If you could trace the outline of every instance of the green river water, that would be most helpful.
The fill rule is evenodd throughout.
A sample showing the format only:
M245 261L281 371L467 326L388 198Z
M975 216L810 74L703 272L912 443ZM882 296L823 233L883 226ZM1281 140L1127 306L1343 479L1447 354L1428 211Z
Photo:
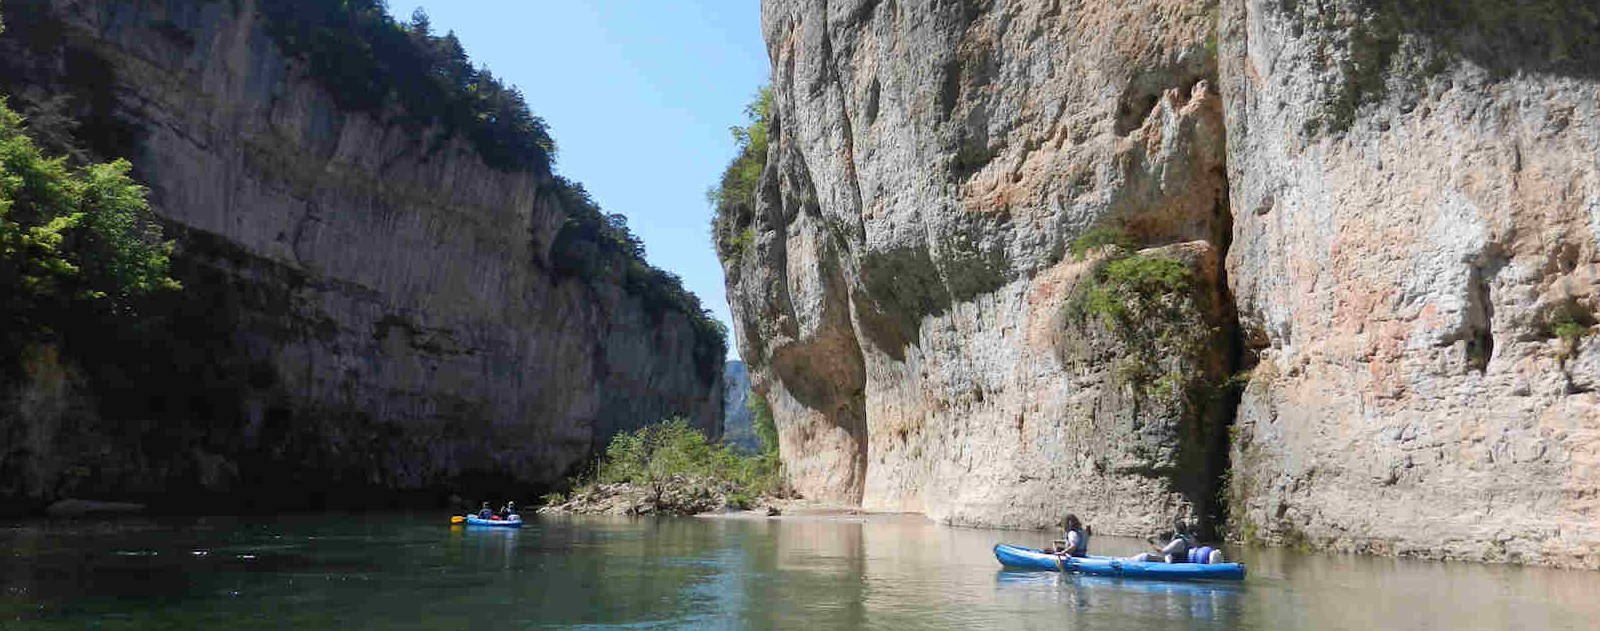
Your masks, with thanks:
M339 629L708 628L875 629L948 628L1127 629L1600 629L1600 572L1433 562L1253 549L1229 550L1249 565L1249 578L1240 584L1187 584L1003 571L990 551L997 541L1036 545L1049 538L1045 533L947 528L914 516L635 519L569 518L535 520L519 531L449 527L444 515L392 514L0 523L0 629ZM1097 554L1131 554L1142 549L1138 540L1096 537Z

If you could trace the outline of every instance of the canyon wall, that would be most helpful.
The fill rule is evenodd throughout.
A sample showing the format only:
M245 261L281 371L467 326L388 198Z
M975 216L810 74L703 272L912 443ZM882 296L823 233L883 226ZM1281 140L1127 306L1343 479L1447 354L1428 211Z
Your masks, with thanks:
M1274 2L1223 3L1222 71L1228 108L1230 187L1236 215L1228 268L1247 342L1260 358L1243 396L1233 448L1232 511L1240 534L1275 542L1434 557L1600 566L1600 337L1592 332L1600 296L1600 43L1593 6L1580 3Z
M680 414L713 434L720 432L723 341L690 321L699 314L653 303L622 283L586 278L562 270L556 244L576 207L548 168L494 169L459 133L402 123L404 111L360 112L341 106L327 85L314 79L304 59L281 52L256 2L6 2L7 86L14 106L51 102L80 122L74 131L101 154L129 158L176 243L175 276L186 285L181 295L151 307L154 333L138 339L64 340L62 351L30 364L7 428L18 449L9 450L9 495L35 501L66 494L161 497L186 489L260 497L263 503L317 503L336 493L359 504L369 491L432 494L485 489L526 492L559 483L615 432Z
M766 396L780 423L780 448L793 485L809 497L860 503L872 509L920 511L956 523L1038 526L1056 521L1065 506L1092 516L1099 531L1133 533L1166 525L1179 510L1210 514L1232 363L1231 314L1222 275L1229 230L1224 114L1208 49L1212 15L1180 3L1129 3L1089 15L1045 2L983 8L972 3L768 2L763 21L774 63L771 150L752 214L722 218L721 230L752 230L747 248L726 258L738 339L756 390ZM1124 249L1122 262L1177 264L1180 288L1147 296L1136 318L1082 308L1093 289L1144 289L1117 284L1107 249ZM1122 232L1127 247L1072 250L1073 240L1099 226Z
M1147 534L1185 513L1250 540L1423 556L1600 565L1597 371L1600 346L1592 332L1600 274L1596 42L1578 2L1506 8L1495 3L1329 2L766 0L762 20L773 66L771 144L753 208L719 217L715 228L738 248L722 253L738 341L756 392L772 404L790 482L808 497L925 514L950 523L1040 527L1074 511L1105 533Z

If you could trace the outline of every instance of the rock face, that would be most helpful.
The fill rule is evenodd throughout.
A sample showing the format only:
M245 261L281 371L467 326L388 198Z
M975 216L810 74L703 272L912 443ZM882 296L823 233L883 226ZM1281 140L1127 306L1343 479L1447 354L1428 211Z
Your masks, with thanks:
M947 522L1041 527L1071 509L1107 533L1145 534L1188 511L1254 539L1391 553L1590 565L1600 564L1600 469L1596 310L1600 208L1596 41L1577 2L1508 9L1492 4L1251 1L993 2L766 0L762 22L773 63L773 138L753 213L719 218L718 229L755 237L724 261L740 351L776 415L789 482L808 497L920 512Z
M1233 457L1233 514L1240 533L1275 542L1301 542L1340 549L1439 557L1600 566L1600 338L1592 329L1600 299L1600 45L1592 5L1560 1L1532 7L1481 3L1405 2L1388 3L1224 2L1222 72L1228 110L1230 187L1236 217L1228 267L1247 341L1260 357L1240 407Z
M568 214L550 173L490 169L461 138L341 109L298 59L283 55L269 36L254 1L235 2L99 2L7 3L4 48L15 84L0 88L15 95L66 94L79 119L122 132L89 134L128 158L178 242L177 273L187 287L183 304L166 306L168 338L144 341L167 382L153 383L133 370L126 381L154 391L80 392L104 418L73 430L90 438L70 438L59 422L12 416L10 429L37 447L5 464L27 476L7 491L36 499L78 484L101 494L158 493L192 487L245 494L251 488L295 504L340 491L446 492L458 486L536 488L558 482L614 432L680 414L714 435L720 431L722 343L698 333L682 311L651 307L625 287L561 274L552 264L552 245ZM30 373L78 370L51 356ZM72 441L103 442L104 452L84 454Z
M1064 507L1093 515L1097 530L1132 533L1159 526L1181 509L1209 513L1214 492L1209 455L1219 450L1223 408L1208 401L1232 368L1231 346L1223 339L1167 355L1151 354L1171 321L1129 326L1071 308L1107 265L1102 252L1069 253L1073 241L1096 227L1119 230L1149 258L1176 262L1194 281L1163 301L1206 340L1230 329L1220 262L1228 243L1225 131L1208 44L1212 15L1178 2L1127 3L1091 14L1054 3L833 3L766 2L763 23L774 61L773 141L754 216L723 218L731 231L753 226L754 241L729 270L729 289L743 356L779 420L781 452L792 483L807 498L861 503L869 508L920 511L951 522L1038 526L1058 520Z

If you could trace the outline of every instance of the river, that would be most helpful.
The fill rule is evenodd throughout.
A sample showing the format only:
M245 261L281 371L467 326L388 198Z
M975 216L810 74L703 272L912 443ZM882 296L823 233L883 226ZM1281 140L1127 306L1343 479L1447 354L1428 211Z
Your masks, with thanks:
M1002 571L990 551L997 540L1038 545L1048 534L943 527L916 516L800 516L777 518L556 518L533 521L520 531L451 528L443 516L394 514L0 523L0 629L64 629L241 628L252 629L671 628L909 629L914 628L1198 629L1593 629L1600 620L1600 572L1405 560L1259 549L1228 550L1249 565L1248 580L1234 584L1188 584ZM1141 541L1101 536L1093 540L1099 554L1130 554L1141 550Z

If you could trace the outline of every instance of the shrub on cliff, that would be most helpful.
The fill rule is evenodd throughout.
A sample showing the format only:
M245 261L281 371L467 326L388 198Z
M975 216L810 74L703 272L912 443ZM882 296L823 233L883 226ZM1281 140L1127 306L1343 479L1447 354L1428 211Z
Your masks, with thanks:
M1137 245L1136 241L1119 226L1111 225L1100 225L1092 228L1076 239L1069 245L1069 250L1075 260L1083 260L1088 252L1108 246L1115 246L1122 249L1132 249Z
M1174 311L1177 306L1168 296L1180 295L1188 290L1191 273L1187 266L1173 259L1156 256L1133 255L1112 260L1096 270L1093 280L1081 295L1079 306L1087 312L1123 324L1152 317L1168 320L1177 315Z
M129 177L130 164L122 160L70 169L63 158L46 158L25 132L23 120L0 100L0 290L6 297L0 307L4 318L5 342L13 349L53 330L61 330L90 315L128 313L136 296L179 286L169 275L171 243L164 241L145 201L146 191Z
M1107 232L1075 251L1089 252L1110 245L1065 305L1065 316L1083 331L1104 333L1117 350L1110 372L1117 382L1134 386L1136 392L1159 401L1176 402L1195 392L1209 392L1201 366L1194 359L1203 355L1214 333L1195 297L1193 271L1186 263L1160 254L1130 252L1127 239ZM1067 344L1068 354L1087 360L1090 341L1075 337Z
M744 110L749 124L743 127L735 126L730 128L739 152L725 170L719 185L709 190L706 196L713 208L712 231L713 241L720 259L737 258L752 241L750 225L753 218L757 186L767 158L771 120L772 93L770 87L763 86Z

